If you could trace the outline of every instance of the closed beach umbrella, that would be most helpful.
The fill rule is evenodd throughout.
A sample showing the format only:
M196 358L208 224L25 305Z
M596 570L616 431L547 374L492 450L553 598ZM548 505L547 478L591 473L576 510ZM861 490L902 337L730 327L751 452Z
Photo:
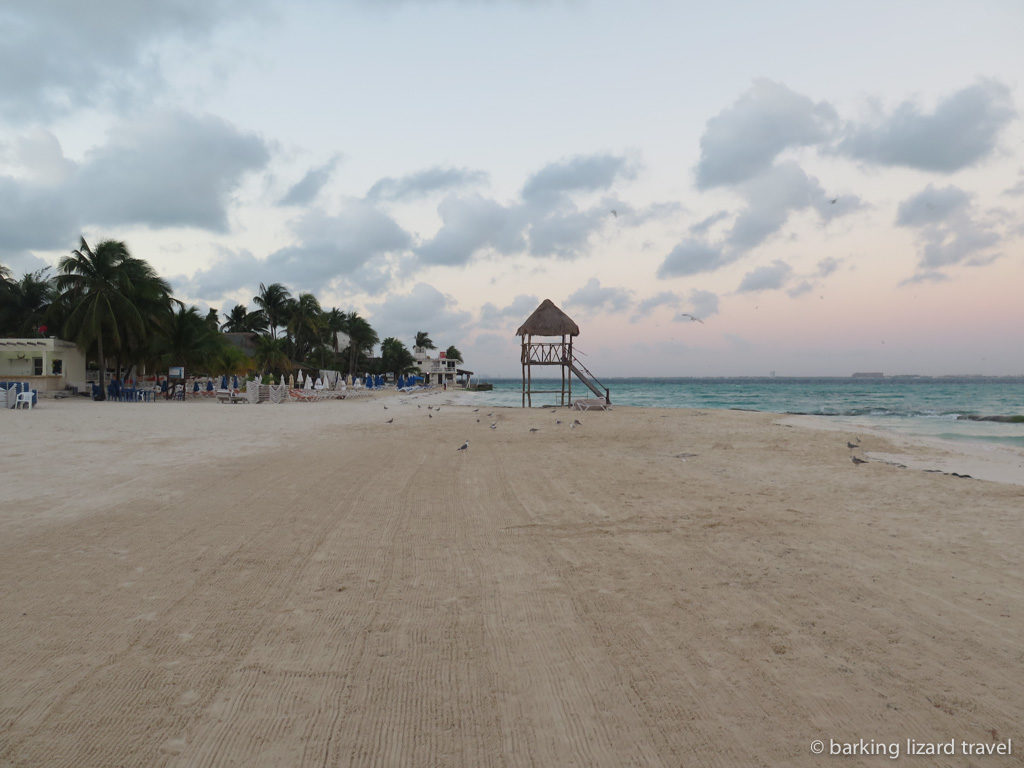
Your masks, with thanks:
M232 388L237 390L239 385L238 384L238 379L237 374L233 376L232 382Z
M303 385L305 389L311 389L313 388L313 384L312 377L306 377L304 385Z
M304 376L302 370L300 369L296 380L299 386L303 386L304 382Z
M295 379L294 374L290 374L288 380L288 384L290 389L295 387Z

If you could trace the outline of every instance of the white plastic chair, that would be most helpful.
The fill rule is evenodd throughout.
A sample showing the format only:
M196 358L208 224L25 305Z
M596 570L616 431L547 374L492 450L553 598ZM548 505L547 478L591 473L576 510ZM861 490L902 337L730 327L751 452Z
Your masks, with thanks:
M15 408L16 410L24 405L31 409L33 408L33 392L31 391L18 393L15 403Z

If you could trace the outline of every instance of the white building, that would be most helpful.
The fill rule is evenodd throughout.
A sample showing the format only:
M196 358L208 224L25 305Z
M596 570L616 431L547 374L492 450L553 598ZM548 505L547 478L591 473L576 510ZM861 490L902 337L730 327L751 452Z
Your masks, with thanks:
M82 388L86 383L86 357L76 344L53 337L32 339L0 338L0 381L28 382L31 389L41 392L50 392L63 390L70 385Z
M473 372L460 369L458 365L463 361L454 359L447 359L445 351L439 351L436 359L427 354L428 350L422 347L413 347L413 355L416 363L420 370L420 375L424 376L424 383L431 384L455 384L458 376L471 376Z

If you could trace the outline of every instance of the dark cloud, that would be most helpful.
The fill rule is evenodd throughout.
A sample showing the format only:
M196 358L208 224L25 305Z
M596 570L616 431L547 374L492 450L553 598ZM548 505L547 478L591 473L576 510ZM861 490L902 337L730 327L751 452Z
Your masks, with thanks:
M116 128L108 143L89 152L72 185L86 221L104 225L141 224L156 228L188 226L223 232L228 229L227 210L231 195L246 173L262 169L269 161L269 152L263 140L252 134L241 132L223 120L212 116L198 117L181 113L164 113Z
M786 263L780 260L775 260L772 264L755 268L745 275L738 288L738 292L753 292L767 290L776 290L782 288L792 274L792 268Z
M295 205L305 205L311 203L329 180L340 158L336 156L325 164L311 169L304 175L302 179L292 186L278 204L284 206Z
M939 103L932 112L926 112L913 102L904 102L889 115L882 115L871 121L848 126L837 151L858 160L889 166L903 166L937 172L952 172L972 165L990 154L996 146L1000 133L1015 115L1009 87L995 80L986 79L958 91Z
M789 147L819 144L832 136L838 123L838 115L826 101L817 103L779 83L763 79L757 81L732 105L708 121L701 142L701 156L696 169L697 186L702 189L742 182L766 170L783 150Z
M574 157L564 161L549 164L528 178L522 190L522 198L526 201L535 201L577 192L591 192L609 188L618 180L636 178L637 168L624 157L610 154L595 154Z
M667 256L657 271L657 276L661 278L687 276L705 272L712 272L731 262L734 258L727 256L720 247L714 246L700 240L688 239L676 246Z
M0 255L31 249L50 250L75 247L79 232L79 222L67 196L59 189L27 183L21 180L0 176Z
M515 297L509 305L500 308L490 302L484 303L480 310L478 325L484 328L496 328L502 326L510 325L513 329L519 326L540 304L540 300L534 295L521 294Z
M627 289L611 287L602 287L598 278L590 278L585 285L570 295L565 301L565 305L579 307L585 310L596 311L600 310L606 312L612 313L625 311L632 303L631 293Z
M485 172L459 168L434 167L398 178L385 177L377 181L366 194L367 198L373 200L390 200L394 201L420 198L438 192L486 182L489 177Z
M39 0L5 3L0 15L4 34L0 50L0 118L13 123L28 123L73 111L79 108L151 98L163 85L156 48L170 39L194 46L201 44L213 29L226 22L237 20L253 13L263 3L246 0L207 0L198 3L179 0L150 0L146 2L84 3L77 0Z

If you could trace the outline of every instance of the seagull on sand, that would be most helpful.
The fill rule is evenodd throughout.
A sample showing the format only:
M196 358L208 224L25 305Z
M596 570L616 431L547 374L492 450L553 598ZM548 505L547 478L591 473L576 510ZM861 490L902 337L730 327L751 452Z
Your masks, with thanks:
M537 428L530 428L529 432L530 431L532 433L538 432L540 430Z
M851 456L851 460L855 465L864 464L868 463L869 462L856 456Z
M691 322L696 322L704 324L703 320L689 313L681 313L678 318L689 318Z
M582 424L578 419L574 419L573 424L573 426L582 426Z
M556 420L556 425L560 425L562 422L561 420L557 419Z
M386 411L388 408L388 406L384 405L383 407Z
M497 423L495 422L496 423L492 423L489 428L492 429L492 430L497 428Z
M389 424L393 423L394 420L393 417L389 419L388 419L386 423Z
M464 451L468 450L469 441L467 440L457 449L457 453L459 451Z
M847 444L848 448L852 450L858 448L860 443L856 443L848 441Z

